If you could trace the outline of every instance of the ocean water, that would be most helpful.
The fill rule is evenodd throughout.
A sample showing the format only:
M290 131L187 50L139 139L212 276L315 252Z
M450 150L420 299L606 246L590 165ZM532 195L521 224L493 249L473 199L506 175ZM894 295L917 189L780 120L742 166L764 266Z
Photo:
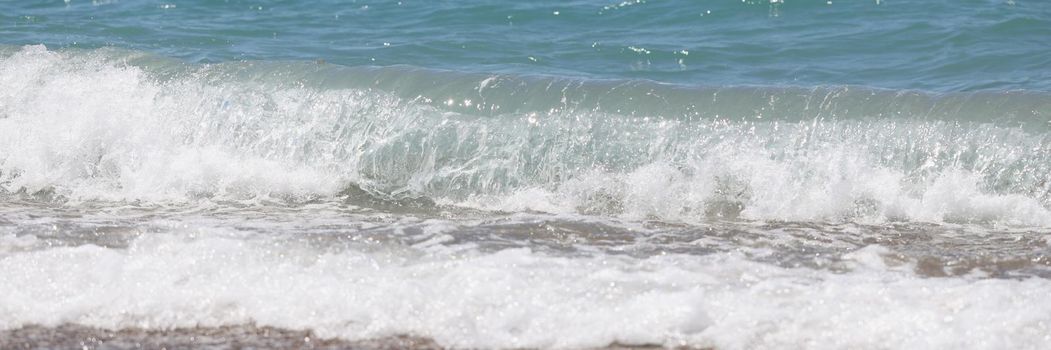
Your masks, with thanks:
M133 347L142 345L305 347L313 336L343 347L582 348L653 346L729 349L782 348L911 348L1038 349L1051 347L1051 10L1051 2L1018 0L529 1L63 1L0 2L0 347Z

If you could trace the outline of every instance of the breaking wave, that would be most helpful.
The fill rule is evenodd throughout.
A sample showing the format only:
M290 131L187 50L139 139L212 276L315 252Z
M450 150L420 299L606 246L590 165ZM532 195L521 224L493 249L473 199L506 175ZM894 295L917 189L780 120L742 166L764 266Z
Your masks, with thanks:
M717 219L972 222L1033 226L1051 226L1051 94L1022 91L937 94L846 86L814 87L716 87L671 85L645 81L582 80L545 76L483 75L405 67L347 67L316 62L237 62L196 65L139 52L110 49L53 51L41 46L0 48L0 194L34 200L160 202L274 199L292 201L329 200L463 207L508 211L538 211L691 222Z

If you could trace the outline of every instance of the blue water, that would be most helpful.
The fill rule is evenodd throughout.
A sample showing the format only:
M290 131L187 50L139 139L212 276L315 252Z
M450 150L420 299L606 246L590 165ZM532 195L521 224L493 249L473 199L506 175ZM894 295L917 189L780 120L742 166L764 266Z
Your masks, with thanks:
M309 337L369 342L328 345L400 348L414 341L451 348L570 349L631 345L720 349L842 348L1051 349L1051 95L1051 1L900 0L668 1L158 1L0 1L0 348L310 347Z
M460 71L557 75L609 79L642 79L696 85L859 85L884 88L959 91L1021 89L1051 91L1051 4L1045 1L965 0L905 1L901 0L837 1L798 0L784 1L431 1L91 1L74 0L0 3L0 42L13 45L44 44L54 48L111 46L152 52L193 62L222 62L236 60L318 60L350 66L379 66L402 65Z

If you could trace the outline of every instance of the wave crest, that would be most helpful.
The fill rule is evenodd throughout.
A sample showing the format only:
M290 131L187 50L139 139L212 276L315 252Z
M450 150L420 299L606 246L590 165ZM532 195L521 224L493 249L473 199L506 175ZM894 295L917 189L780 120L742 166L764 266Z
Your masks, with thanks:
M247 62L192 66L139 53L107 49L88 51L53 51L30 45L0 59L0 189L7 193L43 193L66 200L183 201L200 199L305 198L371 198L386 207L407 201L423 208L435 203L503 210L534 210L688 221L730 217L763 220L878 220L990 222L1050 226L1051 146L1045 114L1051 98L1033 92L936 95L845 87L813 88L716 88L671 86L645 82L586 81L540 77L486 76L406 68L351 68L311 63Z

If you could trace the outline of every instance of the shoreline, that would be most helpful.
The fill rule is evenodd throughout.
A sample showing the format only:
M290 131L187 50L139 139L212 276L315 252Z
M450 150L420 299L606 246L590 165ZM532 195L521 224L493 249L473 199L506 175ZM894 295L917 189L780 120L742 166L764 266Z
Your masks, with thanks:
M249 324L214 327L204 327L161 329L128 328L113 330L68 323L56 326L26 325L19 328L0 331L0 349L18 350L39 349L196 349L204 348L225 349L348 349L371 350L404 349L447 349L428 338L404 335L354 341L335 338L318 338L309 330L294 330ZM614 343L597 349L620 350L666 349L659 345L626 345ZM673 349L694 349L689 347L674 347Z
M427 338L404 336L352 341L335 338L328 339L316 337L311 330L300 331L248 324L231 326L158 329L129 328L117 330L111 330L74 324L63 324L55 327L28 325L14 329L0 331L0 349L162 349L205 348L262 349L443 349L438 344Z

